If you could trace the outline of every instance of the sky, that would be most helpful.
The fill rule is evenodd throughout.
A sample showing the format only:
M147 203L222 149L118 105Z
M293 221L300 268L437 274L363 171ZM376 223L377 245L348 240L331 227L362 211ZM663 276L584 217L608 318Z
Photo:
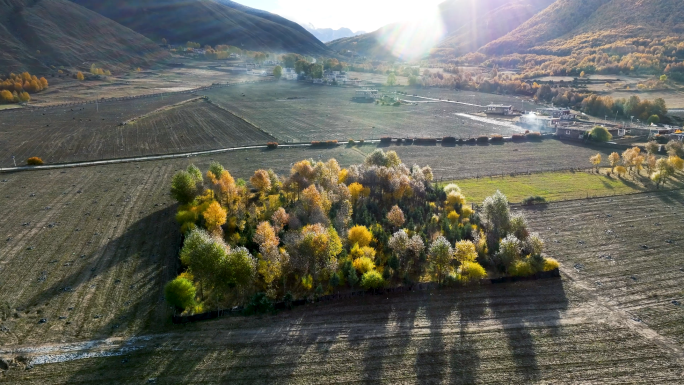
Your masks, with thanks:
M445 0L347 0L336 2L332 2L328 0L233 0L241 4L274 13L301 24L311 23L317 28L330 28L337 29L345 27L355 31L372 32L386 25L394 22L420 19L435 13L437 5Z

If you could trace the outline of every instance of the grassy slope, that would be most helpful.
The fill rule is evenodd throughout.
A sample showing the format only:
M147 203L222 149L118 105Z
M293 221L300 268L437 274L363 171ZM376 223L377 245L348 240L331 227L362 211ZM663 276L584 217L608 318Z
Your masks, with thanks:
M88 68L93 61L114 70L118 68L129 70L135 66L150 66L154 61L167 56L153 42L133 31L74 3L64 0L42 0L38 2L21 0L1 0L0 5L0 65L3 75L11 71L30 70L43 73L49 65L77 66L83 68Z
M189 40L209 45L228 44L251 50L267 50L319 54L326 51L326 46L301 27L274 15L264 15L255 10L245 13L237 4L233 7L211 0L200 0L187 2L181 1L149 0L120 2L111 0L107 1L93 0L72 0L130 28L157 42L164 38L174 44L183 44Z
M628 177L622 178L593 174L585 172L553 172L527 175L510 176L460 180L455 181L463 191L469 201L480 203L487 197L499 190L507 196L510 202L519 203L525 198L531 196L542 196L548 201L557 201L590 197L619 195L654 190L654 185L645 181L645 177L632 179ZM683 188L682 174L678 175L665 186L669 189Z

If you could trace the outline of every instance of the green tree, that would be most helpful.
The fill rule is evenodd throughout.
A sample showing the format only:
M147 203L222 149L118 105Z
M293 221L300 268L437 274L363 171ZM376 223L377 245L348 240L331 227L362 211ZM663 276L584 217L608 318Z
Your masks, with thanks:
M219 163L215 161L213 161L210 165L209 170L214 176L217 179L221 178L221 174L222 174L224 170L223 166Z
M278 80L282 77L282 67L280 66L276 66L273 71L273 75L277 81Z
M361 279L361 287L368 289L376 289L382 287L384 284L384 280L381 274L375 270L364 273Z
M389 74L387 80L387 85L390 86L395 86L397 83L396 75L393 72Z
M172 197L177 200L181 204L188 204L196 197L196 181L190 173L186 171L179 171L174 176L172 180L171 193Z
M599 126L595 126L590 132L590 136L593 141L602 142L607 142L611 140L612 140L612 135L605 127Z
M193 178L196 182L197 183L202 183L203 181L203 176L201 170L193 164L190 164L187 168L186 170Z
M668 79L667 75L664 74L660 76L660 81L662 82L666 82Z
M315 79L319 79L323 77L323 66L318 64L314 64L311 69L311 76Z
M256 260L245 247L238 247L223 255L218 260L216 266L216 277L215 286L222 289L227 289L242 288L246 287L252 283L256 274Z
M658 123L660 122L660 118L659 116L654 114L655 115L652 115L648 118L647 123L649 125L653 123L657 124Z
M167 283L164 288L165 298L168 304L175 307L175 308L184 310L194 305L195 302L196 290L192 282L184 277L178 277Z

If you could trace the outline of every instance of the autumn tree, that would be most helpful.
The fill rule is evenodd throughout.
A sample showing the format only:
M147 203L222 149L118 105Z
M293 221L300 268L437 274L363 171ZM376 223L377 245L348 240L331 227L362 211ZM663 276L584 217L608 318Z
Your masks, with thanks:
M78 71L80 72L77 72L76 77L77 80L82 81L84 80L84 76L82 72Z
M281 251L278 246L280 242L275 230L269 222L263 222L258 225L254 236L254 240L259 246L258 272L262 277L265 284L271 290L272 283L282 275L283 268L283 264L287 262L287 254Z
M364 273L361 279L361 287L368 289L378 289L384 285L384 280L382 276L378 271L372 270Z
M463 240L456 243L454 249L454 258L461 263L470 262L475 262L478 256L475 245L472 241L467 240Z
M405 220L404 214L402 210L396 205L394 205L388 213L387 216L388 221L394 228L398 228L402 226L404 224Z
M192 282L184 277L178 277L164 285L164 295L167 303L178 310L184 310L193 306L195 302L196 290Z
M613 171L620 161L621 157L620 156L617 152L613 152L608 158L609 161L611 166L611 171Z
M597 154L591 157L590 156L590 161L595 168L596 172L600 171L599 170L599 167L601 163L602 159L602 157L600 153L597 153Z
M8 90L3 90L1 91L0 92L0 102L7 103L13 103L14 101L14 97L12 93Z
M447 239L440 235L430 246L428 254L428 262L432 273L436 280L439 284L443 283L446 276L447 276L453 257L453 249Z
M267 171L263 170L257 170L254 174L250 179L250 183L258 190L260 194L264 195L268 193L271 189L271 180L269 175Z
M214 201L207 208L202 214L205 221L206 226L210 233L217 235L221 235L222 231L221 226L225 224L227 219L227 215L226 210L224 210L218 202Z
M350 229L347 236L348 242L350 246L357 244L361 247L367 246L372 242L373 236L370 230L366 227L361 225L357 225Z
M18 100L23 103L26 103L30 101L31 99L31 98L28 92L21 92L20 94L19 92Z
M671 140L666 144L665 148L669 156L677 156L681 158L684 157L684 144L681 142L677 140Z
M653 141L649 141L645 146L645 148L648 154L653 155L658 153L659 149L659 145L657 142Z

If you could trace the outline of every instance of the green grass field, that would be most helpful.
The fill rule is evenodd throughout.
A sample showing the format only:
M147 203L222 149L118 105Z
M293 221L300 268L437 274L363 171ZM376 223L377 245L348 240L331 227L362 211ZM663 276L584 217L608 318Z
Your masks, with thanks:
M510 202L517 203L530 196L542 196L548 201L559 201L580 198L619 195L654 190L655 186L643 176L634 178L628 177L621 178L606 176L603 169L601 175L584 172L551 172L512 176L479 178L459 180L454 181L462 190L468 201L478 203L499 190L507 196ZM667 189L684 188L683 174L679 173L668 181L663 188Z

